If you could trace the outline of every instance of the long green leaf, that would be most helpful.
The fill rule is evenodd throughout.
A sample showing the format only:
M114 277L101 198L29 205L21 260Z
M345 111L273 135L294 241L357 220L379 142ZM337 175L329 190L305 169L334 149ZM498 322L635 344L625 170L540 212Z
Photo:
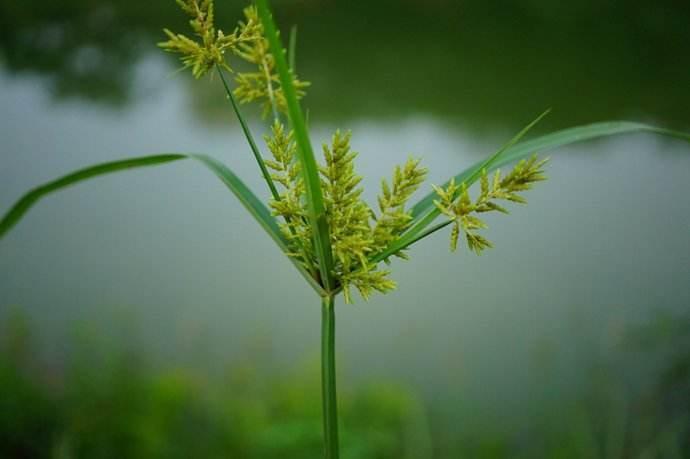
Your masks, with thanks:
M278 201L280 200L280 196L258 148L250 129L228 84L222 68L217 64L216 69L219 75L228 99L239 122L244 135L259 167L273 198Z
M433 222L440 213L434 206L431 210L427 212L420 218L415 219L413 213L413 221L409 228L399 239L395 240L383 251L370 258L371 263L377 263L382 260L386 259L402 250L418 240L428 234L424 232L425 228L432 222ZM544 112L519 132L496 152L488 158L479 163L473 168L467 170L463 180L468 186L478 179L483 169L487 169L503 155L508 150L512 147L534 126L549 113L550 109Z
M268 234L285 253L287 250L287 245L274 218L266 207L246 185L226 166L217 160L208 156L202 155L189 155L189 157L202 163L214 173L236 196L246 209L257 221Z
M39 186L29 191L5 214L0 222L0 239L11 229L15 226L29 209L39 200L46 195L70 186L78 182L90 179L90 178L130 169L158 165L184 159L186 155L176 154L163 154L151 156L133 158L101 164L76 171L58 179Z
M290 32L288 50L288 64L292 72L296 72L296 54L297 36L298 30L296 25L292 25Z
M32 206L45 196L89 179L104 175L127 170L164 164L185 159L192 159L201 163L213 172L235 195L249 212L276 243L285 254L289 251L287 245L275 220L268 209L232 171L220 162L208 156L191 154L162 154L150 156L133 158L100 164L79 170L37 187L25 194L3 217L0 221L0 239L17 224ZM324 293L320 286L304 268L291 257L289 258L319 295Z
M271 52L274 57L282 89L286 99L291 124L293 129L306 190L310 224L312 228L315 248L319 263L319 267L323 284L326 290L330 291L334 286L332 275L333 260L331 249L328 223L326 219L325 208L318 167L315 158L304 118L293 83L292 76L285 57L285 53L270 11L267 0L256 0L258 12L264 28L264 32L269 43Z
M521 142L507 149L487 168L487 172L537 153L546 151L576 143L615 135L639 132L645 132L678 138L690 142L690 134L683 133L634 122L619 121L590 124L562 130L527 141ZM414 219L436 207L432 204L437 195L432 192L419 201L412 209ZM479 161L469 168L455 176L456 183L461 183L473 174L482 171L484 161Z
M513 141L486 160L479 161L454 177L456 183L465 183L468 187L478 179L483 169L489 172L504 165L511 163L537 153L583 141L620 134L639 132L648 132L677 138L690 142L690 135L683 133L633 122L618 121L597 123L563 130L513 145ZM438 216L441 212L433 205L437 195L432 192L419 201L412 209L413 223L410 229L399 239L393 242L385 251L372 257L372 261L376 262L387 258L429 234L434 231L424 231ZM521 137L542 115L519 134L516 138ZM450 179L443 186L447 187Z
M512 138L494 154L468 171L468 175L464 180L468 186L480 177L482 169L488 169L495 163L509 150L515 145L537 124L551 111L548 109L525 127Z

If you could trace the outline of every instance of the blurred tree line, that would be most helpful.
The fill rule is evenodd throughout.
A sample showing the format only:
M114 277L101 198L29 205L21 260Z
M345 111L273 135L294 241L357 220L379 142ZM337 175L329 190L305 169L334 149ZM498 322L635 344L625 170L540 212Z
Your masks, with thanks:
M551 128L609 118L648 117L678 128L690 127L688 78L690 61L684 57L690 45L690 3L680 0L644 1L634 0L628 2L584 0L563 3L540 0L492 2L477 0L384 0L376 3L363 0L285 0L274 2L282 26L300 25L298 56L300 74L315 83L305 104L321 119L348 119L354 117L397 117L421 112L463 121L473 126L484 125L500 127L520 125L547 107L555 107ZM131 100L135 64L162 38L161 28L185 29L185 20L171 0L152 0L144 3L131 0L38 0L30 2L0 0L0 58L9 71L41 74L57 98L77 96L118 106ZM235 24L244 2L224 2L219 5L217 23L228 28ZM222 105L222 96L204 101Z

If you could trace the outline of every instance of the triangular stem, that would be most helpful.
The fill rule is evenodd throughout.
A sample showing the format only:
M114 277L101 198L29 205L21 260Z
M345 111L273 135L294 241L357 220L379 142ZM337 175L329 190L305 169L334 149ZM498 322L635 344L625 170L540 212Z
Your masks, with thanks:
M321 349L322 393L324 440L325 444L324 459L339 459L337 399L335 361L335 296L322 297L322 324Z

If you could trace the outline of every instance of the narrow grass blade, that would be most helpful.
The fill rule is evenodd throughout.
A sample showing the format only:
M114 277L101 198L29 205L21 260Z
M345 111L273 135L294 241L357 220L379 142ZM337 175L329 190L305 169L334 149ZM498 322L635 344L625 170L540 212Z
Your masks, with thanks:
M31 207L44 196L70 186L76 183L95 177L131 169L158 165L184 159L186 155L176 154L163 154L129 159L101 164L79 170L37 187L27 193L5 214L0 222L0 239L16 225Z
M394 241L382 252L371 257L372 262L383 260L399 252L413 243L429 234L424 233L425 228L437 218L440 212L433 204L434 195L432 195L432 208L427 211L421 218L414 219L411 226L402 237ZM504 153L512 147L533 127L549 113L550 109L544 112L519 132L513 138L490 157L462 173L464 179L456 183L465 182L468 186L478 179L483 169L489 169L493 163L497 161Z
M263 159L256 143L247 123L240 110L237 102L229 87L221 67L217 65L216 68L221 80L228 99L230 101L235 114L239 121L243 132L258 165L270 191L273 198L278 201L280 200L280 196Z
M565 129L514 145L502 152L500 156L495 159L487 171L495 169L537 153L546 151L576 143L594 139L616 135L639 132L647 132L677 138L690 142L690 134L683 133L634 122L616 121L597 123ZM433 202L436 195L432 192L419 201L412 209L413 217L416 218L434 208ZM481 161L455 176L456 184L466 180L471 175L482 171L484 161Z
M690 142L690 135L683 133L632 122L609 122L597 123L563 130L528 141L517 143L520 138L537 122L547 113L544 113L520 133L503 148L486 160L480 161L455 176L456 183L465 183L468 187L478 179L483 169L489 172L497 168L524 158L536 153L579 142L619 134L639 132L648 132L677 138ZM412 208L413 224L406 234L396 241L383 252L374 256L372 260L381 260L387 258L429 234L424 229L435 220L440 213L433 202L436 198L436 194L432 192L422 199ZM449 180L444 186L448 185Z
M215 159L204 155L189 155L190 158L199 161L211 170L235 195L247 210L251 214L285 254L290 252L287 242L280 231L275 219L263 203L256 196L227 166ZM292 257L288 255L288 258L298 270L313 289L321 296L325 295L325 292L317 282L303 266Z
M297 36L298 30L296 25L293 25L291 29L289 38L288 57L288 63L290 68L292 72L296 72L296 50Z
M475 182L481 175L481 170L491 168L491 166L511 148L517 144L524 136L550 112L549 108L515 135L512 139L486 160L478 164L474 167L467 171L468 175L465 180L468 185Z
M328 224L326 219L324 202L321 188L319 172L306 125L293 83L292 76L285 57L285 52L281 42L269 8L267 0L256 0L258 12L263 25L265 34L270 46L271 52L274 57L280 81L287 103L289 117L293 129L306 190L310 223L314 236L314 245L318 260L322 282L326 290L330 291L334 286L332 275L333 260L331 250Z
M225 165L219 161L206 155L189 155L189 157L200 162L213 172L235 195L247 210L257 221L273 240L280 246L283 251L287 251L287 246L274 217L259 198Z
M213 172L235 195L284 253L288 252L287 244L274 218L266 207L232 171L220 162L210 157L204 155L184 154L162 154L128 159L96 165L79 170L37 187L25 194L15 204L0 220L0 240L4 237L39 200L48 195L92 178L132 169L160 165L186 159L192 159L201 163ZM320 295L324 294L323 290L301 265L289 257L293 263L310 284Z

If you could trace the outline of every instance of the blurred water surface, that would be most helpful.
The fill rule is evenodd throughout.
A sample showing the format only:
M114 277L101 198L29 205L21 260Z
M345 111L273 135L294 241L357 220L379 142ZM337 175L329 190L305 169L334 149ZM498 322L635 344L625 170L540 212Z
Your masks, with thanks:
M497 246L479 258L462 249L449 254L447 233L414 246L410 262L393 262L398 291L338 308L338 345L343 387L384 378L408 386L438 419L470 419L457 432L467 432L487 424L510 431L519 427L526 413L539 416L542 405L574 398L593 380L592 371L606 366L623 394L634 393L657 379L659 360L624 350L628 331L659 316L684 317L690 305L690 201L685 190L690 177L690 148L680 142L640 135L578 145L555 153L548 169L550 180L528 194L529 206L512 208L511 215L490 218L487 235ZM690 43L684 2L634 3L626 12L613 12L613 2L579 2L559 8L541 0L499 7L478 2L401 2L374 7L361 2L276 2L282 24L299 23L298 72L314 85L306 99L315 144L326 142L336 128L351 129L368 198L373 202L379 181L410 154L422 156L436 184L494 150L547 106L555 110L539 131L606 119L634 119L682 129L690 127L690 64L680 56ZM70 357L69 337L77 321L124 344L133 339L162 365L181 366L209 376L221 374L228 361L240 360L258 346L277 373L318 356L319 305L293 268L224 186L198 165L177 163L110 176L80 185L42 201L0 244L0 317L13 306L29 315L35 324L43 361L58 369ZM173 2L65 2L0 2L0 111L0 212L31 187L79 167L97 162L156 152L202 152L226 161L260 196L266 196L256 166L217 83L175 73L176 61L153 48L163 26L183 27ZM221 21L236 17L235 5L219 11ZM251 125L257 134L266 128L257 117Z

